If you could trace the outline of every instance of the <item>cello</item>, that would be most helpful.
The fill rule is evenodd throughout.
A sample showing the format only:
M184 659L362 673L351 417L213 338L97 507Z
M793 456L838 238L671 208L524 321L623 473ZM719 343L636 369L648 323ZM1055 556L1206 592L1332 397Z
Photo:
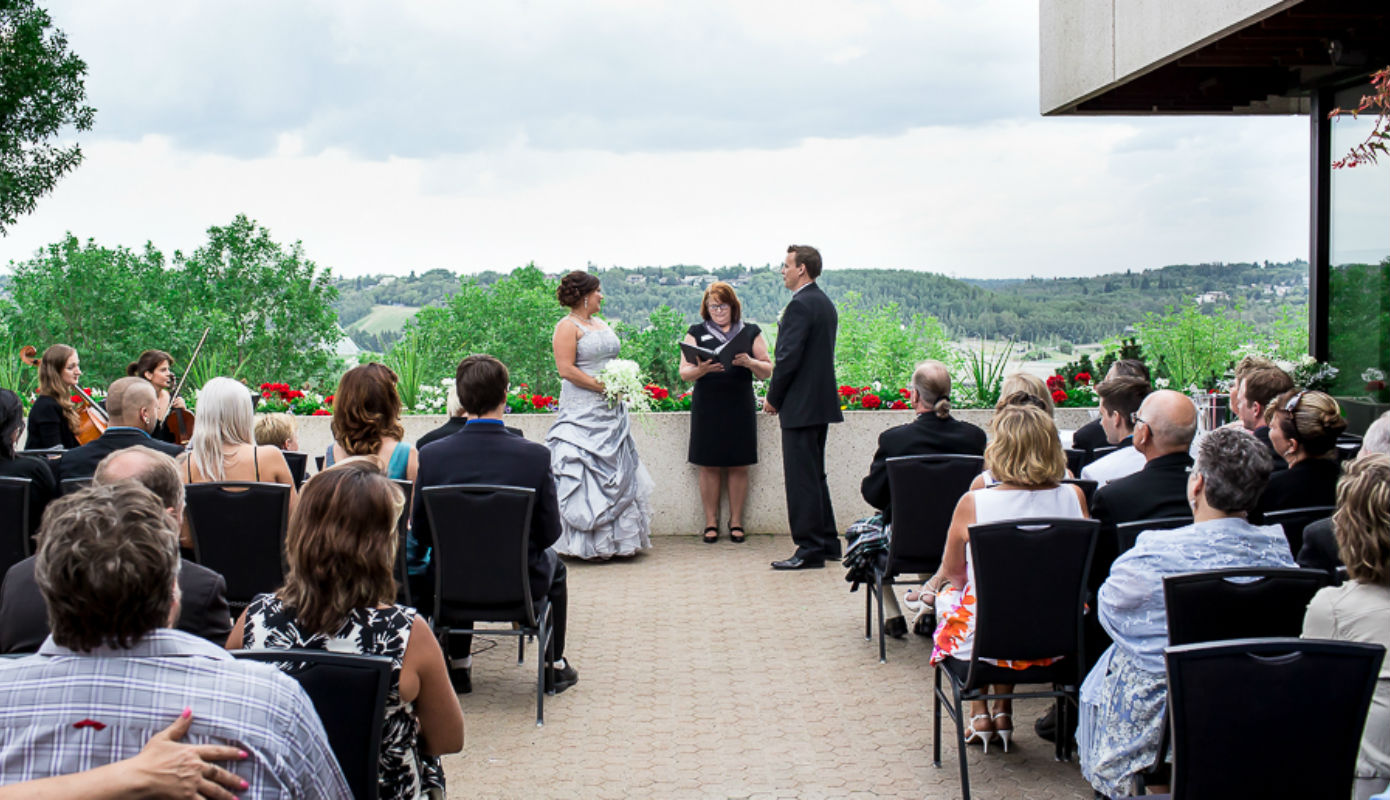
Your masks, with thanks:
M195 421L195 415L186 409L174 408L173 404L179 397L185 385L192 368L210 331L210 327L206 327L189 360L184 372L180 377L170 395L170 409L165 419L165 425L177 445L185 445L190 441Z
M79 416L79 427L73 431L80 445L84 445L100 437L109 425L109 417L105 409L91 398L89 390L74 385L69 387L77 396L83 408ZM40 361L37 349L33 346L24 346L20 352L21 361L30 366L38 366Z

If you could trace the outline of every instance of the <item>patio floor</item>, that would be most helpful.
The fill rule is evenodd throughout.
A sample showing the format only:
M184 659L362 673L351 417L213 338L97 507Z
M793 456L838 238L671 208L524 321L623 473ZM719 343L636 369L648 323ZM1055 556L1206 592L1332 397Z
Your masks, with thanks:
M534 644L528 648L526 665L517 667L513 638L475 639L475 649L493 647L474 656L474 693L460 697L467 727L464 752L444 759L451 796L491 798L952 798L961 796L950 719L943 716L943 768L931 767L930 639L917 636L888 641L888 664L878 664L876 643L862 638L863 594L850 594L838 562L813 572L777 573L767 565L795 549L788 536L750 535L747 544L704 545L695 536L658 537L653 549L631 560L606 563L570 562L569 659L581 673L578 685L545 701L545 727L534 726ZM1009 753L968 749L974 798L1074 798L1089 800L1093 796L1074 763L1055 763L1051 744L1035 737L1031 725L1048 707L1042 700L1016 703L1017 737Z

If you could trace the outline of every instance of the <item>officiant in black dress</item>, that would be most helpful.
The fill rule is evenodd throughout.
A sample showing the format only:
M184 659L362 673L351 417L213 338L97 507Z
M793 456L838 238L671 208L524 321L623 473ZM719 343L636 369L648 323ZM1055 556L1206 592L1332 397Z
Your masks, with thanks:
M708 544L718 541L721 473L727 473L730 512L729 533L732 542L745 541L742 516L748 492L748 465L757 462L756 407L752 384L754 377L765 380L773 372L766 342L757 324L742 322L740 303L731 284L716 281L707 288L701 303L702 322L690 327L683 341L680 378L695 383L692 398L688 460L699 467L699 485L706 525L702 539Z

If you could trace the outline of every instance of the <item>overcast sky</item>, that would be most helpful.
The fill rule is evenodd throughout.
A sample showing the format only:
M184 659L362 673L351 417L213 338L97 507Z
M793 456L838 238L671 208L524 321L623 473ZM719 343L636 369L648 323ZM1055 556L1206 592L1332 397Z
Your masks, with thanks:
M967 276L1078 275L1178 263L1307 257L1307 118L1042 118L1038 111L1038 6L1034 0L796 0L411 2L260 2L40 0L86 63L96 128L80 137L86 161L0 241L0 263L24 259L67 232L105 244L190 250L239 212L258 220L280 241L302 240L309 258L341 275L430 269L506 270L531 260L551 271L586 265L757 264L779 261L789 242L817 244L829 268L894 266Z

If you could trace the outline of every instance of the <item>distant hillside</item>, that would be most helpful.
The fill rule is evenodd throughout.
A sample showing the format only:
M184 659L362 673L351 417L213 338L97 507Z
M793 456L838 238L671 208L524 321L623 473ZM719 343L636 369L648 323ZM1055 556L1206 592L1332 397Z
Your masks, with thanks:
M1198 300L1213 308L1241 304L1246 317L1256 323L1274 318L1285 305L1307 306L1307 264L1297 262L1179 265L1083 278L957 279L933 273L882 269L829 271L819 282L834 300L856 291L870 307L895 302L906 319L917 313L936 316L954 336L1015 337L1029 342L1093 342L1121 333L1148 311L1161 311L1167 306ZM788 298L779 273L770 265L749 268L739 265L709 270L696 266L595 269L603 284L607 317L637 323L664 303L692 321L696 320L704 286L715 278L735 284L748 320L773 322ZM363 277L338 281L340 320L362 348L384 351L416 306L440 303L459 288L459 276L438 268L420 275ZM486 285L501 276L492 272L463 278Z

